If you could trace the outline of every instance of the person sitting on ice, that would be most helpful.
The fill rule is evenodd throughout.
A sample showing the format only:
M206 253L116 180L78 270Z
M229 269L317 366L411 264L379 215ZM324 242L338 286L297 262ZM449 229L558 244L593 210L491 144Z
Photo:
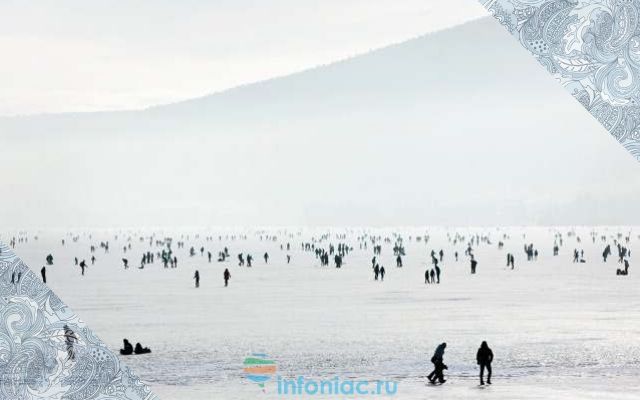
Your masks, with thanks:
M151 350L148 348L147 347L143 348L139 342L137 342L134 351L135 354L144 354L151 353Z
M124 340L123 338L124 348L122 349L120 349L120 354L123 355L129 355L133 354L133 347L129 341L125 338Z

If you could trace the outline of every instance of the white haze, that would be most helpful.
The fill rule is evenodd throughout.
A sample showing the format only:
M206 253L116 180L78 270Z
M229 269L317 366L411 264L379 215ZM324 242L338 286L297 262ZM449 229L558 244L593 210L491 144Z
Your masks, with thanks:
M191 101L137 112L72 114L0 120L3 181L0 220L7 227L204 226L253 225L503 225L552 224L639 224L640 176L637 162L497 24L488 18L335 64Z
M92 111L139 108L203 95L242 84L291 73L308 67L327 63L486 15L484 8L477 2L465 0L430 1L416 0L324 0L320 2L305 0L230 0L196 1L139 0L129 1L44 0L36 2L0 1L0 48L2 55L0 66L0 115L31 114L47 112Z

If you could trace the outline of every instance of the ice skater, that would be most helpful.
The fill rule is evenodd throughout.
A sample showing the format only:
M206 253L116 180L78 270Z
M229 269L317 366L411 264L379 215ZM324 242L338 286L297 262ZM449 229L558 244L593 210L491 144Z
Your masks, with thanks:
M195 279L195 287L198 288L199 288L200 279L200 275L198 270L196 270L193 278Z
M383 265L380 269L380 275L381 281L384 281L385 271L384 267Z
M491 385L491 379L492 371L491 364L493 360L494 356L492 350L488 346L487 342L483 341L477 353L476 360L477 358L477 363L480 367L480 385L484 385L483 375L486 367L487 373L487 384Z
M225 286L226 288L228 285L228 283L230 279L231 275L228 269L225 269L223 275Z
M42 279L43 283L47 284L46 283L46 268L44 265L41 270Z

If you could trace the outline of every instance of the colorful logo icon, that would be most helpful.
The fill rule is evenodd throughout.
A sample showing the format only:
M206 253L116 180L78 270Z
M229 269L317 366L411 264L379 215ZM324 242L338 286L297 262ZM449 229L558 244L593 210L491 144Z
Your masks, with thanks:
M243 369L248 379L253 382L258 384L263 389L266 382L268 382L276 372L277 368L275 361L268 359L268 355L256 353L246 358L243 363L244 367Z

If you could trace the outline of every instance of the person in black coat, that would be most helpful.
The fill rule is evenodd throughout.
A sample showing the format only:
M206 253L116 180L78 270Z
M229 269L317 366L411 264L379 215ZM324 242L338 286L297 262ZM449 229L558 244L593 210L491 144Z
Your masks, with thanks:
M436 349L431 361L434 365L434 370L427 376L431 384L435 384L437 379L441 384L447 382L442 371L449 368L444 364L443 359L446 346L446 343L441 343Z
M487 370L487 384L491 384L491 380L492 370L491 365L494 356L492 350L488 346L487 342L483 341L477 353L477 363L480 367L480 385L484 385L483 377L485 367Z
M133 347L129 341L126 338L122 340L124 344L123 349L120 349L120 354L123 355L129 355L133 354Z
M151 353L151 351L149 348L145 347L143 348L141 344L137 342L134 350L134 354L144 354Z

